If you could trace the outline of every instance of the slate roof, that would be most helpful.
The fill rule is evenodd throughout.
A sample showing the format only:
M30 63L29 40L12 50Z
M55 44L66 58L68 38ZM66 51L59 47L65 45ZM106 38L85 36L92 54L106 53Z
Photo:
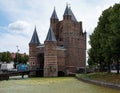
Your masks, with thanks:
M40 43L36 29L36 28L35 26L34 32L32 36L31 40L29 44L40 44Z
M56 39L53 31L51 25L50 28L49 28L47 36L45 41L56 41Z
M64 14L64 16L69 15L71 16L73 21L77 21L70 7L69 8L67 4Z
M54 9L54 10L52 14L51 19L58 19L57 14L55 8Z
M67 5L65 10L64 15L71 15L71 13L70 13L68 5Z

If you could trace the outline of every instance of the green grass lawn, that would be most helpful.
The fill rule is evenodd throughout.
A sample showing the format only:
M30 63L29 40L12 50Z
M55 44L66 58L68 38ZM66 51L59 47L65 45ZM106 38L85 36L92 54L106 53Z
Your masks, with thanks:
M100 72L102 73L97 73L83 74L79 74L76 76L80 77L87 78L100 81L108 82L116 84L120 84L120 74L110 73L110 74L103 72L105 73Z
M120 93L118 90L108 88L95 85L82 82L83 81L80 81L73 77L57 77L55 78L28 78L16 80L0 81L0 93Z

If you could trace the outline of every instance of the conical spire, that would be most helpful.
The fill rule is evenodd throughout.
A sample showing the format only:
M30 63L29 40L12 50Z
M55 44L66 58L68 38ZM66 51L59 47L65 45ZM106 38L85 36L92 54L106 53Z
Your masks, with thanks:
M54 10L52 14L51 19L58 19L57 14L55 8L54 9Z
M45 41L56 41L56 39L53 31L51 25L50 27Z
M73 21L77 21L70 7L69 8L67 3L65 11L63 16L69 16L67 15L71 16L71 17Z
M70 15L72 16L72 20L75 21L77 21L70 7L69 6Z
M67 3L66 8L64 13L64 17L66 15L71 15L69 9L68 4Z
M38 36L36 29L36 27L35 27L33 35L29 44L40 44Z

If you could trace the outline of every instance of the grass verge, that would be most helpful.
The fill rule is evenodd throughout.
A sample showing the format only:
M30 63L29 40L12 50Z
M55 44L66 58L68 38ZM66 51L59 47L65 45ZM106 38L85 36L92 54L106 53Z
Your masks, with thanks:
M98 72L100 73L96 73L82 74L77 74L76 76L81 78L85 78L93 80L101 81L115 84L119 84L120 86L120 74L109 73L105 72Z

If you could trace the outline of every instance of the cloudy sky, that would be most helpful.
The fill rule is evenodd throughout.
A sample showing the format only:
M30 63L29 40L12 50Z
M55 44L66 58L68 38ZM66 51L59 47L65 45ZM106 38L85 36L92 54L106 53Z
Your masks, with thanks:
M29 49L28 45L31 39L31 37L33 33L35 25L36 25L37 30L39 37L41 43L43 43L46 37L47 32L49 28L50 22L50 20L49 20L55 6L56 10L59 20L62 20L64 11L65 11L66 3L69 3L73 12L76 17L78 21L82 21L83 23L83 30L86 30L88 34L88 39L89 41L89 36L93 31L97 24L99 16L100 16L103 10L109 7L114 5L116 3L120 3L119 0L0 0L0 52L6 51L15 52L17 51L17 47L15 46L19 46L20 52L22 53L26 52L27 54L29 53ZM90 46L88 45L87 47L89 48Z

